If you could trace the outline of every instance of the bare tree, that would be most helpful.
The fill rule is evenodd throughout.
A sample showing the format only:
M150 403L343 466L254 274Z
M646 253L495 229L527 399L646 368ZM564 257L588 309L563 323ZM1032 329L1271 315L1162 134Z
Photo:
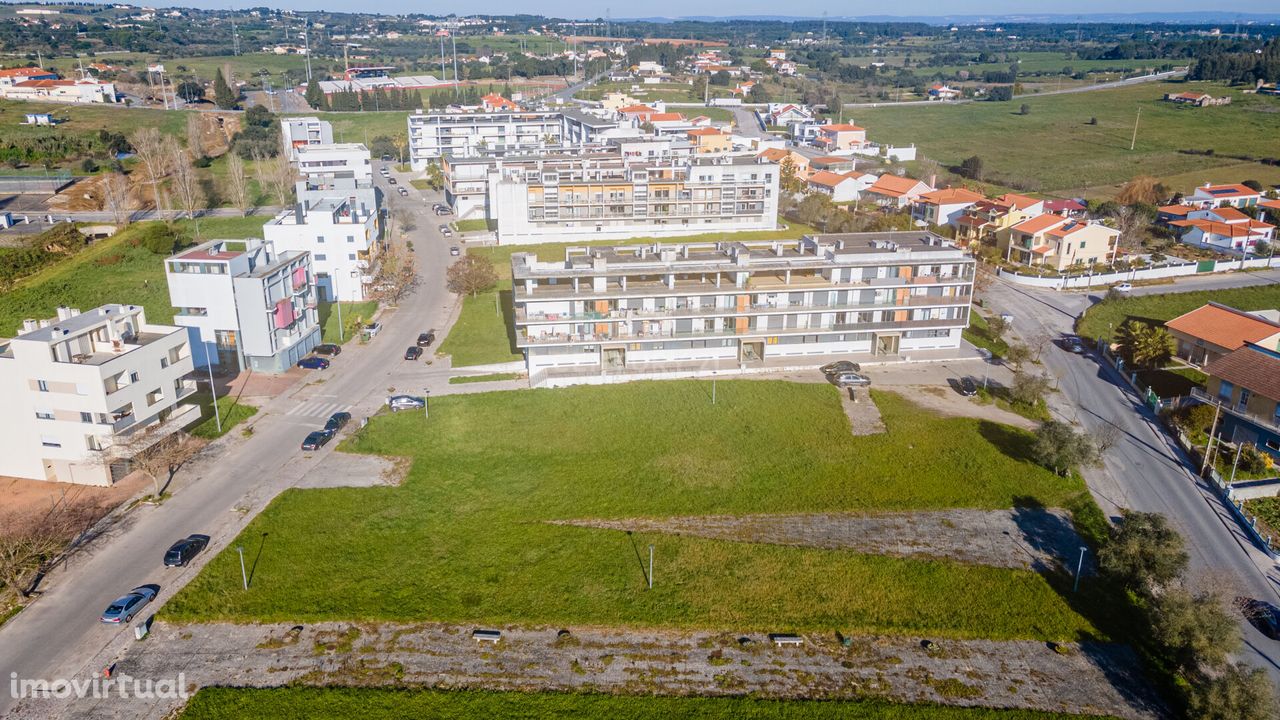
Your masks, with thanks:
M1132 206L1128 205L1120 205L1113 210L1110 215L1120 233L1118 240L1118 247L1122 249L1132 249L1140 246L1143 239L1146 223L1142 213Z
M248 181L243 160L236 152L229 152L227 156L227 168L228 186L233 203L243 216L247 215L250 204Z
M293 169L287 158L283 154L263 161L266 165L264 172L267 183L278 204L283 206L288 203L292 192L295 180Z
M265 175L265 166L264 162L265 158L255 146L250 151L250 158L254 166L255 178L257 182L259 194L265 193L267 188L267 183Z
M452 292L461 295L475 295L493 288L496 284L497 276L492 262L486 258L473 255L466 255L448 268L446 279L447 288Z
M1112 420L1107 419L1102 427L1095 432L1095 442L1100 456L1108 453L1119 441L1123 437L1124 433L1120 426Z
M141 472L153 481L155 498L160 497L179 469L201 449L203 444L184 432L179 432L158 438L156 429L147 429L127 435L115 437L108 452L99 454L99 461L107 465L123 461L133 470Z
M165 176L169 165L165 151L165 140L155 127L144 127L133 132L129 137L129 141L146 172L148 182L151 186L155 206L158 211L166 210L164 195L158 183Z
M102 185L102 190L105 208L111 213L114 222L119 228L127 225L131 218L133 210L132 203L129 198L129 182L126 176L121 173L110 173L103 178Z
M1031 351L1034 362L1039 363L1046 349L1051 345L1052 341L1051 336L1044 332L1040 332L1033 335L1028 341L1028 345Z
M380 256L378 268L373 274L373 283L372 298L387 304L396 304L417 285L419 278L416 268L415 256L393 246Z
M41 575L56 562L72 540L91 525L96 514L92 508L60 501L46 512L28 516L13 510L0 517L0 587L19 597L28 596Z
M193 159L204 157L208 153L205 153L200 113L189 113L187 116L186 131L187 135L187 149Z
M169 152L170 166L170 173L172 177L172 185L182 209L193 220L196 216L196 211L200 209L203 197L195 171L185 151L180 148L176 140L170 137L166 145Z

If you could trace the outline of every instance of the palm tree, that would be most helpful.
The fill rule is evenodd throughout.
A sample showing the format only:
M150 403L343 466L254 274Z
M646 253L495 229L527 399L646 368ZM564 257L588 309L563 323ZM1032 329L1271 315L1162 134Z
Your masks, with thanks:
M1135 366L1152 368L1162 364L1172 356L1175 346L1174 337L1162 326L1152 326L1138 320L1125 325L1122 329L1120 341L1121 350Z

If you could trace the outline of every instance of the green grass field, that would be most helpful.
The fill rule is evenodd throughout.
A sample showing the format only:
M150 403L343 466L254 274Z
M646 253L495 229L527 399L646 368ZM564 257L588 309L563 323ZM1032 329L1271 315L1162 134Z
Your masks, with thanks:
M358 335L357 323L369 321L378 308L377 301L366 301L362 302L341 302L341 334L339 323L338 304L331 302L317 303L318 322L321 326L321 342L338 344L350 341Z
M951 166L974 154L983 158L987 174L1005 180L1029 183L1032 188L1059 195L1110 196L1117 186L1142 173L1179 182L1174 189L1186 191L1212 177L1204 172L1230 165L1232 182L1253 178L1265 183L1280 182L1280 168L1216 157L1184 155L1178 149L1214 149L1217 154L1276 155L1274 139L1280 127L1280 102L1273 98L1246 94L1217 85L1198 83L1147 83L1124 88L1053 96L1019 98L1010 103L976 102L962 105L864 108L851 110L855 122L868 128L871 139L896 144L915 143L925 155ZM1230 106L1207 108L1180 107L1160 101L1164 93L1198 89L1214 95L1230 94L1234 100ZM1142 111L1135 151L1129 150L1138 107ZM1017 114L1023 102L1030 107L1030 115ZM1097 126L1087 124L1091 116L1098 119Z
M449 384L465 384L504 381L518 379L522 375L519 373L491 373L491 374L471 376L455 376L449 378Z
M223 395L218 398L217 404L221 419L221 432L218 428L218 417L214 413L212 396L205 391L193 396L202 409L202 420L190 429L190 434L196 437L211 440L220 437L242 422L257 414L257 408L240 402L235 397Z
M20 281L14 288L0 295L0 334L15 332L24 318L51 318L60 304L85 310L107 303L140 304L145 308L148 322L171 323L174 312L170 305L162 258L143 247L131 247L129 241L145 223L136 223L108 239L95 243L81 252ZM218 237L235 238L259 235L266 216L244 218L205 218L200 220L201 233L204 238ZM193 232L193 223L184 219L176 225L187 233Z
M359 452L412 457L412 467L401 487L285 491L237 539L255 555L254 582L243 592L235 552L219 554L163 611L176 621L297 622L329 619L689 627L743 631L778 630L914 633L961 637L1069 639L1096 635L1096 630L1038 573L948 562L654 534L641 535L548 524L556 519L963 507L1006 508L1018 503L1073 504L1084 494L1081 482L1057 477L1025 459L1030 435L1002 425L936 416L893 394L876 395L889 434L853 438L834 387L762 381L722 381L712 406L709 383L688 381L444 396L433 400L429 419L415 412L379 416L346 446ZM647 592L637 550L652 542L662 569L653 590Z
M1106 299L1088 309L1077 322L1077 334L1090 339L1101 337L1117 341L1119 329L1127 322L1133 320L1158 325L1212 301L1247 311L1280 308L1280 286L1265 285L1251 287L1137 296Z
M593 694L496 692L469 690L395 690L364 688L322 688L298 687L259 689L211 687L200 690L180 716L183 720L223 720L227 718L345 720L356 717L366 720L469 718L488 718L494 720L564 720L582 718L607 718L611 720L649 720L655 718L694 720L1063 720L1083 716L1029 711L896 704L875 700L853 701L781 701L752 698L644 697Z
M989 327L986 317L973 310L970 314L970 325L962 332L963 338L975 346L990 351L994 357L1003 357L1008 350L1008 345L1004 340L994 336Z

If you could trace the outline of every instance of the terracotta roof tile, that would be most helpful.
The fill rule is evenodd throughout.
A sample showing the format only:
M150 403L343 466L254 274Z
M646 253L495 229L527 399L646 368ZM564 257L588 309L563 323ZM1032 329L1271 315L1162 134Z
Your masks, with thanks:
M1253 393L1274 400L1280 400L1280 358L1265 351L1246 346L1238 349L1210 363L1204 368L1206 373L1248 389Z
M1069 219L1062 216L1051 214L1043 214L1023 221L1015 225L1010 229L1031 234L1037 234L1053 228L1070 222Z
M1165 326L1169 329L1204 341L1213 345L1233 350L1241 347L1247 342L1255 342L1280 332L1280 324L1275 324L1240 310L1215 303L1209 303L1166 322Z

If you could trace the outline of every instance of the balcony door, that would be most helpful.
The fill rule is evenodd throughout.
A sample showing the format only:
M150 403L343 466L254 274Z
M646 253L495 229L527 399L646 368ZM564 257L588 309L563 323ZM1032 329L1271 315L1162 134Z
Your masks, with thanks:
M900 335L896 334L886 335L877 334L875 338L875 354L880 355L897 355L899 351Z

